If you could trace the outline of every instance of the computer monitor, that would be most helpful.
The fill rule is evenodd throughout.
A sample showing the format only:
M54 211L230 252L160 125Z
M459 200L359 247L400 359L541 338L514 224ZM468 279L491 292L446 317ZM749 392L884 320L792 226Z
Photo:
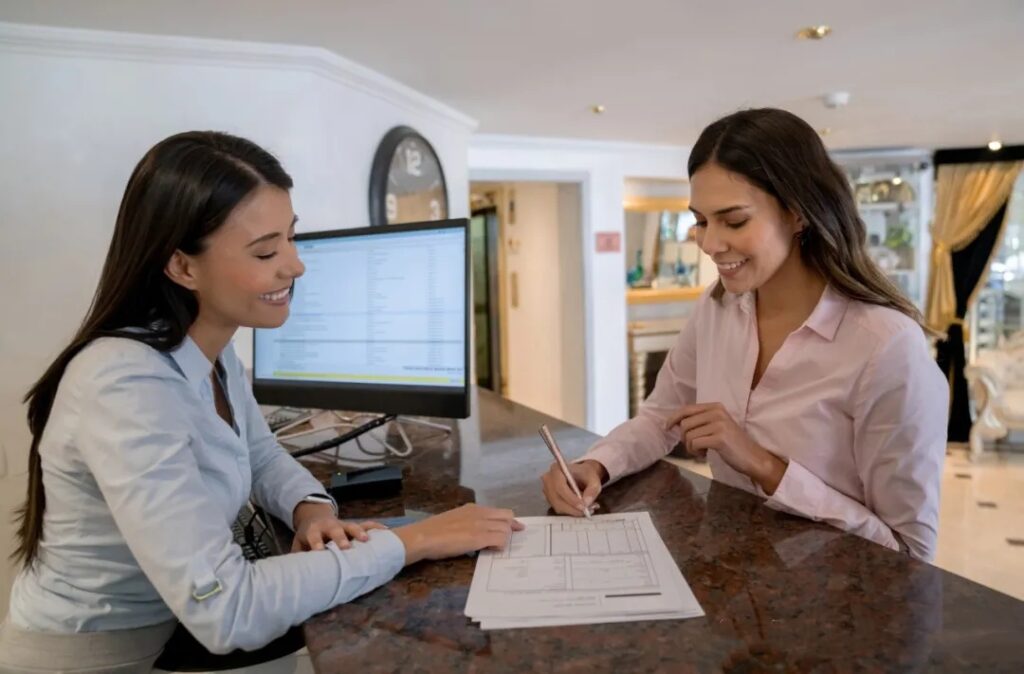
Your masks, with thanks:
M469 258L468 219L451 220L296 234L296 246L307 271L295 283L288 321L278 329L254 329L253 390L260 404L456 418L469 416Z

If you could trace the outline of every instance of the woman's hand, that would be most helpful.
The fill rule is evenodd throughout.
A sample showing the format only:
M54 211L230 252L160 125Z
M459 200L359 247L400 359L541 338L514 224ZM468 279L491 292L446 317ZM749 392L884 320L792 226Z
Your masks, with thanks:
M327 542L334 541L340 549L351 548L350 538L360 541L368 540L367 531L374 529L387 529L384 525L371 521L359 523L341 521L335 517L333 507L327 504L308 503L304 502L296 506L293 516L295 531L291 552L324 549Z
M715 450L730 467L754 480L766 494L773 494L781 481L786 469L786 463L753 441L735 422L721 403L703 403L683 407L665 422L666 430L678 425L686 451L693 456L704 457L709 449Z
M600 462L593 460L585 460L580 462L569 464L569 469L583 497L582 505L556 462L551 464L550 468L541 478L544 495L554 510L560 514L580 517L584 515L584 506L596 509L595 500L600 493L604 482L608 480L608 473Z
M485 507L474 504L468 504L412 524L394 529L394 533L401 539L406 551L406 566L424 559L440 559L457 556L487 548L502 549L507 545L513 531L523 530L524 525L515 520L512 510Z

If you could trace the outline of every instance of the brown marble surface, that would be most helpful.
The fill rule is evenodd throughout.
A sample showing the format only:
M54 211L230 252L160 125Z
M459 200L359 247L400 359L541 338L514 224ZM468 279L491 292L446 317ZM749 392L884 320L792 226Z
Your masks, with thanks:
M1024 602L833 529L770 510L755 497L661 462L608 488L601 497L602 512L650 511L656 526L707 615L699 619L483 632L462 614L475 562L470 557L418 564L401 572L394 581L355 601L312 618L305 625L307 645L317 673L424 672L894 672L943 671L1024 672ZM416 452L403 461L403 495L387 501L343 503L342 516L398 516L408 510L435 513L469 501L512 508L521 516L549 514L538 480L551 461L536 431L540 423L548 423L568 457L580 456L596 437L482 390L473 401L474 417L458 423L450 438L433 430L409 426Z

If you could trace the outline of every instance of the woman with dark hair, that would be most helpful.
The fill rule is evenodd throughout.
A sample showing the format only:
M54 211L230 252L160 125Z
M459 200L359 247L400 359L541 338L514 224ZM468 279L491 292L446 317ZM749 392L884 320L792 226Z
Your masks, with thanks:
M697 218L697 243L716 263L721 279L701 298L662 367L653 390L636 417L615 428L570 469L584 496L581 504L556 466L542 477L544 493L557 512L580 516L606 484L651 465L681 442L690 454L706 456L715 479L766 498L768 506L821 521L927 561L935 552L941 472L945 454L948 387L930 355L920 313L876 267L865 252L865 230L843 173L831 160L817 133L799 117L775 108L740 111L716 121L702 132L690 155L691 209Z
M143 156L128 182L96 295L76 335L26 396L31 434L28 496L20 515L16 556L24 565L12 589L9 617L0 628L0 671L148 672L179 621L202 644L215 653L258 648L315 614L387 583L404 565L504 545L513 529L521 528L509 511L470 505L391 531L375 523L343 523L321 484L283 450L268 429L230 343L238 326L277 327L286 321L293 282L305 271L293 242L295 219L289 194L293 182L274 157L248 140L216 132L188 132L165 139ZM295 529L294 553L249 563L233 540L230 525L249 498Z

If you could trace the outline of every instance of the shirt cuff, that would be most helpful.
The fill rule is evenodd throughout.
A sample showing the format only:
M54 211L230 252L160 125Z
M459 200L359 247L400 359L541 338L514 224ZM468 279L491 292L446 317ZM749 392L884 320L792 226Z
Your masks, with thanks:
M814 520L818 520L818 514L815 506L821 503L825 496L822 492L824 486L820 478L794 460L789 460L785 471L775 491L766 501L766 505L774 509L791 513Z
M332 541L327 547L333 551L338 562L340 575L338 586L332 605L343 603L364 592L388 582L404 567L406 554L405 547L399 538L392 530L368 530L369 541L364 542L354 541L350 549L342 551Z
M610 445L598 446L594 447L583 456L570 463L578 463L589 460L596 461L602 465L608 474L608 479L601 487L606 487L615 482L626 474L626 462L621 456L622 449L609 444Z

